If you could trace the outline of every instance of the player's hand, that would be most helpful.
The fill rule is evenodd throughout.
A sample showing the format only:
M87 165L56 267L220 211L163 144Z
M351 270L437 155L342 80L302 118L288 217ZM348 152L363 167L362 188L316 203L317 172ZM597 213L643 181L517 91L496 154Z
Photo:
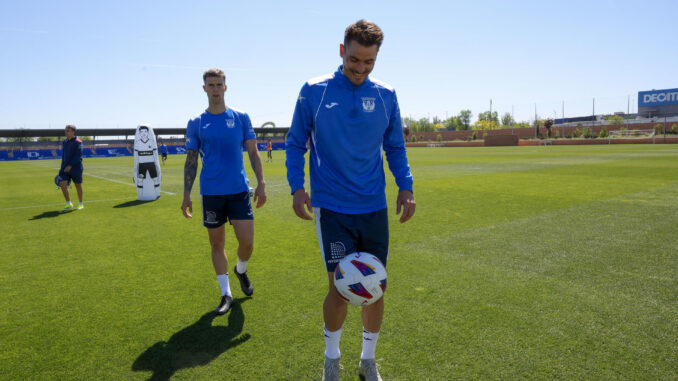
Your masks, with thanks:
M410 219L414 215L415 211L416 205L412 192L408 190L401 190L398 195L397 200L397 208L396 215L400 214L402 206L403 212L400 218L400 222L403 223Z
M312 210L310 198L307 192L302 188L300 188L294 192L293 197L293 208L296 215L300 218L307 220L312 220L312 218L308 212L312 214ZM305 205L308 213L304 208Z
M182 204L181 209L183 214L185 218L192 218L192 214L191 214L193 211L192 206L192 202L190 198L190 195L185 195Z
M72 169L71 165L68 165L64 168L64 172L68 173L69 171L70 173L71 167Z
M254 201L256 204L256 208L259 208L264 205L267 199L266 193L265 190L265 182L264 184L263 182L258 184L255 190L254 195Z

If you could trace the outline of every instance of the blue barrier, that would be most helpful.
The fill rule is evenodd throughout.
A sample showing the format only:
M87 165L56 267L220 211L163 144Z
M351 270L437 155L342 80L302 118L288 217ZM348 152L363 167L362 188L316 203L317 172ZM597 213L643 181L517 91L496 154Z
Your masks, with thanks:
M31 150L0 150L0 161L26 160L61 159L62 149L33 149ZM134 156L126 147L96 147L94 148L83 148L83 158L117 157L126 156ZM186 154L186 150L185 146L167 145L168 154ZM273 150L285 150L285 144L283 143L272 143ZM266 143L257 143L258 151L266 151Z

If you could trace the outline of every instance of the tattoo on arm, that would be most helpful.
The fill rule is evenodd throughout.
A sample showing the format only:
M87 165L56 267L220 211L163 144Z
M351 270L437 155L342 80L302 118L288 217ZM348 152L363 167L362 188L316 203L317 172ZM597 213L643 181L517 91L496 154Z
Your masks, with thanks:
M190 193L196 177L198 164L198 150L188 149L187 154L186 160L184 168L184 193Z

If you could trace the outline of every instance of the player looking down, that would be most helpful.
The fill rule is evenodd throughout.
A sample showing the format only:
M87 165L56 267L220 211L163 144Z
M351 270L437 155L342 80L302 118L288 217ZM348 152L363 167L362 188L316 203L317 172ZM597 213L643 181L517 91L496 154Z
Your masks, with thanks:
M346 28L343 45L338 46L342 64L335 72L306 82L300 91L286 143L287 159L287 175L293 197L293 209L298 217L308 220L312 219L308 212L313 208L321 253L324 259L329 283L328 293L323 303L324 329L326 346L323 380L339 380L339 344L343 325L347 312L347 304L334 287L333 273L338 262L346 255L358 251L374 254L386 266L389 235L382 154L383 150L399 189L396 204L401 223L410 219L416 210L412 190L413 182L406 155L400 113L395 91L391 86L370 78L383 38L382 30L374 22L359 20ZM383 316L384 302L382 298L371 305L362 307L363 345L359 367L360 375L369 381L381 379L375 363L375 350ZM304 188L304 155L310 140L309 160L311 195Z

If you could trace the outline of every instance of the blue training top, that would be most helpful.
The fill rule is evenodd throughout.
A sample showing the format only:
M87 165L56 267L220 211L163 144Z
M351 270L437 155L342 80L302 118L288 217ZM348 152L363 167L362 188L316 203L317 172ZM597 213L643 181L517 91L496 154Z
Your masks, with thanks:
M206 111L188 122L186 134L186 149L199 150L202 160L202 168L200 176L200 194L205 195L226 195L240 193L249 190L243 160L243 145L245 141L256 138L250 119L247 113L228 108L225 112L217 115L212 114Z
M82 140L76 137L69 139L67 138L63 140L62 145L62 155L61 170L63 171L66 166L70 165L72 169L71 168L71 173L77 172L83 169L82 160Z
M341 73L342 66L334 73L309 80L302 88L296 104L291 127L286 140L286 156L287 176L292 192L304 187L304 156L309 141L310 151L309 161L312 205L341 213L350 214L368 213L386 208L385 177L383 168L382 147L399 189L412 191L413 181L406 155L400 112L395 90L387 84L368 78L359 86L355 86Z

